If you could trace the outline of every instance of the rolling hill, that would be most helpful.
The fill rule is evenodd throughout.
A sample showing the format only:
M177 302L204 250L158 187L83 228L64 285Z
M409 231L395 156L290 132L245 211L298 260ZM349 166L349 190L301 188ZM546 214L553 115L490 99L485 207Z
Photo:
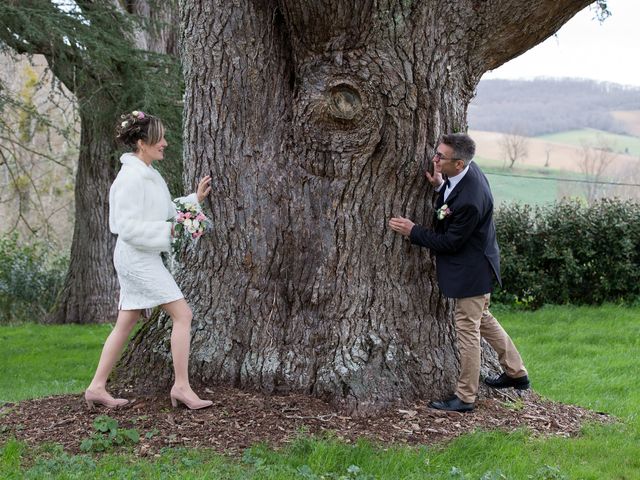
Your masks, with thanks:
M591 131L581 136L575 133L569 132L552 135L548 137L528 137L528 157L516 164L520 168L525 167L544 168L548 157L549 161L548 165L553 169L581 173L580 162L584 155L583 148L578 140L582 138L595 140L597 131ZM497 167L505 167L504 155L500 145L504 133L469 130L469 133L476 142L478 156L483 158L485 165ZM616 154L611 166L611 176L632 164L639 164L640 159L637 155L624 154ZM626 142L634 148L640 148L640 138L625 136L618 136L615 138L624 138Z
M535 138L553 143L572 145L580 147L584 145L600 148L607 148L614 152L623 155L640 156L640 137L636 137L628 135L623 135L587 128L588 129L575 130L540 136Z
M497 203L515 201L530 203L547 203L568 195L581 196L587 179L584 173L585 157L598 158L602 151L612 151L611 161L599 179L602 195L616 195L625 198L640 198L640 169L640 89L586 80L537 79L532 81L488 80L480 82L468 112L469 132L477 143L476 160L484 169L491 183ZM514 132L527 137L527 157L517 161L513 169L507 167L501 141L506 134ZM635 184L631 186L607 185L605 182Z
M640 110L624 111L617 111L613 110L615 111L611 111L612 116L616 119L616 121L623 125L625 130L628 134L640 137Z
M533 136L590 128L613 133L637 135L640 128L640 89L615 84L576 79L537 79L532 81L514 80L485 80L481 81L469 106L468 113L469 128L475 130L509 133L515 129L526 135Z

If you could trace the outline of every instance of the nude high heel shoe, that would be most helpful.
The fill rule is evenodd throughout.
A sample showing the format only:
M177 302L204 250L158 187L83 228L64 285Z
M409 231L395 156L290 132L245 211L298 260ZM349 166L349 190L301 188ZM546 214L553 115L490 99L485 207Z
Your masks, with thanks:
M170 395L172 407L177 408L179 403L184 404L188 409L193 410L201 409L209 407L213 405L213 401L199 399L195 401L189 400L176 390L172 389Z
M101 395L95 393L89 390L86 390L84 395L85 401L90 409L94 409L96 405L102 405L108 408L115 408L123 406L129 403L129 400L120 398L119 399L113 398L109 396Z

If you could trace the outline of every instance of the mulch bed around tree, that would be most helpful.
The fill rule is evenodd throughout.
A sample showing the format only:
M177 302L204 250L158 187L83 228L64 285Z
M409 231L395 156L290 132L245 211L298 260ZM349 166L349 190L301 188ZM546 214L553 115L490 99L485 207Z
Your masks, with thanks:
M510 393L500 393L498 397L480 400L472 413L442 412L429 408L425 400L409 407L388 409L368 418L352 417L339 412L320 400L301 395L273 396L227 388L220 388L202 395L214 399L213 407L198 411L171 408L168 396L139 398L124 408L112 410L99 407L90 412L80 395L61 395L0 406L0 441L12 436L33 446L47 441L60 443L68 452L79 453L81 441L94 434L93 421L99 415L105 414L119 421L119 428L134 428L140 433L141 441L134 449L139 456L153 455L166 446L207 447L222 453L237 455L250 446L263 442L279 448L304 433L315 436L331 431L333 436L350 443L364 437L378 444L430 444L446 441L477 429L511 431L525 427L535 435L576 436L584 422L612 422L612 417L573 406L550 402L529 391L518 397Z

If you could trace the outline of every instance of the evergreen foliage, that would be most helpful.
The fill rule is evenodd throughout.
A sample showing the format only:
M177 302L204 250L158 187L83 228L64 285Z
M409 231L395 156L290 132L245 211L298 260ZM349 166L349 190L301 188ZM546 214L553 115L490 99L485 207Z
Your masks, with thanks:
M91 125L82 125L82 129L90 129L94 132L103 132L110 137L115 138L114 127L120 113L134 109L146 111L162 118L167 128L167 138L173 153L160 167L168 180L172 191L181 191L182 113L183 80L178 59L173 56L137 49L134 38L140 29L154 27L149 22L130 14L110 2L79 1L61 6L49 0L6 1L0 4L0 49L27 55L43 54L56 77L75 95L83 119L90 119ZM0 97L0 105L16 101ZM4 92L0 85L0 95ZM114 140L114 157L116 152Z
M19 243L17 233L0 238L0 324L36 320L44 316L51 309L62 286L67 266L68 259L55 252L51 245L35 241L30 244Z

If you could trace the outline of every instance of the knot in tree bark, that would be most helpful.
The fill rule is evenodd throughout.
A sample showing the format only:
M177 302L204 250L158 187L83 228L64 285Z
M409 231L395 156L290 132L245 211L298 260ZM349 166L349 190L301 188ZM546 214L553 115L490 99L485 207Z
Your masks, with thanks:
M362 109L362 101L359 93L355 87L346 83L338 83L338 84L330 88L329 93L330 99L329 112L336 120L353 120Z
M360 169L369 159L380 139L380 131L385 113L377 82L371 78L363 78L346 65L338 66L317 61L300 70L301 85L295 102L293 122L294 156L299 164L312 175L333 178L346 178L355 170Z

